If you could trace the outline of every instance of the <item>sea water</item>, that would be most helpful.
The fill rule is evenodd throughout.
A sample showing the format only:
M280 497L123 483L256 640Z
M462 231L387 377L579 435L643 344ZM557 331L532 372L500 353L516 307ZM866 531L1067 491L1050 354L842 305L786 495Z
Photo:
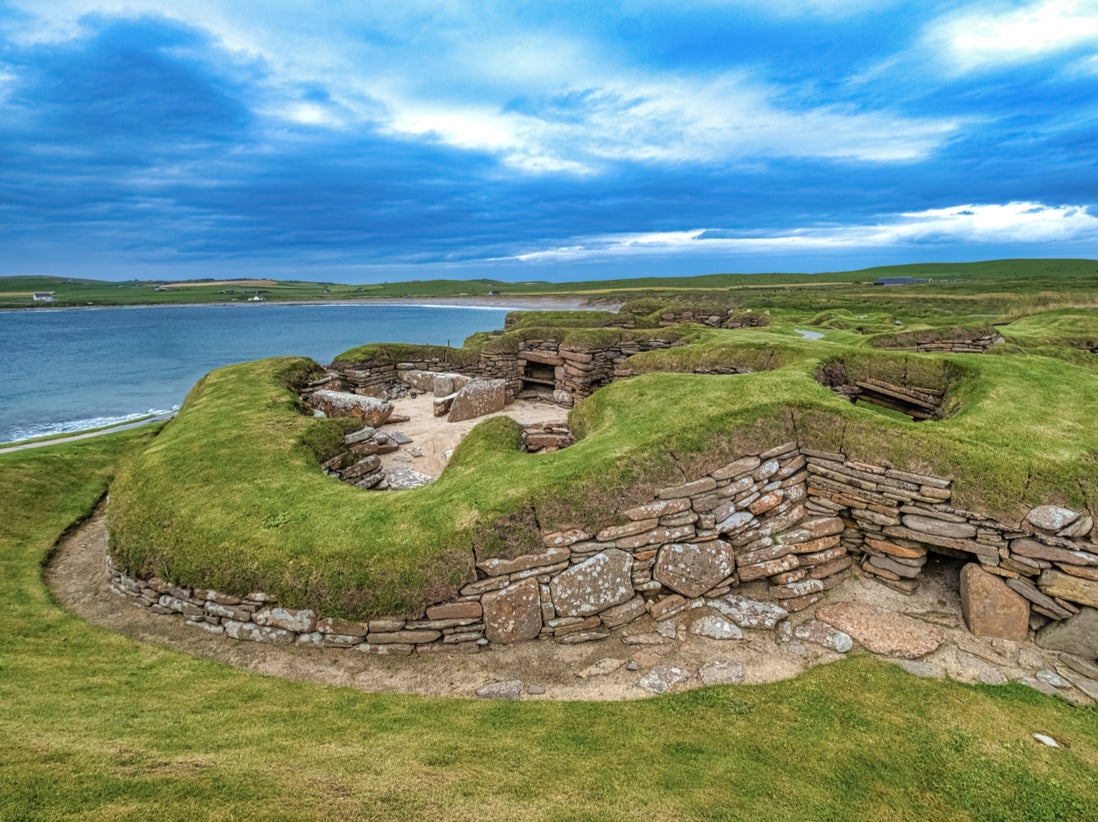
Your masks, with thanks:
M194 383L210 370L229 364L274 356L303 355L326 364L342 351L369 342L402 342L460 346L465 337L476 331L502 328L506 309L468 307L359 304L284 305L268 304L169 306L0 311L0 443L97 427L177 409Z

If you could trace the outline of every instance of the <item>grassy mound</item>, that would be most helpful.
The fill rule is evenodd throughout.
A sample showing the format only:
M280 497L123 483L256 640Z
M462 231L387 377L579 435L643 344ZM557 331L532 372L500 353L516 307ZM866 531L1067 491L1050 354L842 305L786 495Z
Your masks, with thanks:
M115 484L111 514L112 550L129 571L237 594L260 589L276 594L283 604L356 619L390 613L416 614L473 578L472 556L520 554L537 546L535 528L604 527L626 505L648 499L654 490L719 466L740 453L796 438L809 447L843 451L856 459L956 477L956 501L975 510L1017 518L1028 506L1048 502L1093 506L1098 497L1098 429L1092 423L1092 409L1098 406L1098 373L1067 362L1034 355L941 357L887 352L846 344L851 335L834 331L835 340L807 341L778 326L760 330L667 329L691 344L632 357L628 366L651 373L606 387L572 410L572 426L581 441L562 452L535 457L518 451L518 426L503 418L481 424L464 440L441 478L431 486L408 492L364 492L326 477L316 463L325 443L339 436L338 424L303 415L293 386L316 366L307 360L276 358L213 371L194 388L178 418ZM949 419L919 424L850 405L812 378L823 363L840 357L849 372L932 388L948 388ZM713 363L745 364L757 373L725 377L677 373ZM574 340L596 342L633 333L619 329L582 328L569 331ZM389 346L399 360L409 352Z

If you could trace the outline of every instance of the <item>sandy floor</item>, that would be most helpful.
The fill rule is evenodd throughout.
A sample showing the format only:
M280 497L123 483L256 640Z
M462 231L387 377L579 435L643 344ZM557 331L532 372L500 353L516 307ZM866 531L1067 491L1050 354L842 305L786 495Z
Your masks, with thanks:
M382 457L383 468L409 467L434 478L438 478L448 461L450 454L465 435L478 423L495 416L507 416L521 422L566 422L568 409L548 402L517 400L500 412L461 422L449 423L445 417L435 417L433 413L434 396L430 393L413 398L408 397L394 402L394 415L410 416L410 421L388 424L380 430L387 432L400 431L414 440L396 452Z
M362 689L469 698L483 685L514 678L545 693L523 697L531 699L584 700L626 700L649 696L637 683L655 665L672 665L688 670L692 676L674 690L702 686L697 674L704 664L715 661L735 661L743 666L747 685L794 677L809 667L839 659L839 655L809 643L779 641L772 631L744 631L744 640L711 640L688 634L688 626L709 609L699 609L674 617L675 635L652 645L626 645L628 636L642 634L655 639L656 625L645 619L619 630L606 639L574 646L539 640L510 647L497 646L478 654L381 657L340 649L287 648L226 639L185 624L181 618L158 616L109 591L104 559L108 540L102 510L62 542L47 572L47 581L64 607L95 624L139 641L150 642L266 675ZM908 598L866 578L851 577L831 593L827 602L856 601L906 613L935 624L947 638L944 645L925 659L924 675L949 676L967 681L987 680L989 668L997 679L1017 679L1054 666L1054 657L1030 644L974 638L963 626L956 591L956 568L928 568L928 577L917 594ZM621 661L621 665L607 674L583 675L593 664L606 660ZM799 614L794 621L809 619L809 614Z

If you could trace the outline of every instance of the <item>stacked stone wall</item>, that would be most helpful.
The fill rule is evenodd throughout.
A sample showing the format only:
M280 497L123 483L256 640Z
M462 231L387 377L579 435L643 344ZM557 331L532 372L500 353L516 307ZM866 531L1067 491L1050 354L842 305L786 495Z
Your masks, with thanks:
M996 333L981 335L975 335L967 337L955 337L947 339L910 340L911 344L903 344L908 341L901 338L896 339L894 344L875 343L875 347L904 351L930 353L984 353L993 346L1005 342L1004 338Z
M475 652L485 646L546 638L565 643L592 642L643 616L663 621L693 607L711 606L749 628L762 613L771 629L790 614L816 605L855 566L887 585L911 592L930 552L968 559L981 575L967 573L963 605L972 630L979 613L1004 610L992 602L1011 603L1016 624L994 630L1037 634L1038 642L1056 622L1092 615L1098 606L1098 553L1091 514L1053 506L1035 507L1018 527L953 506L950 479L857 462L840 453L815 450L790 442L734 461L696 479L659 490L649 502L622 511L618 520L593 531L578 529L542 534L542 550L513 558L475 557L478 579L465 585L453 601L433 604L418 618L394 617L354 622L281 607L262 591L242 597L130 577L110 567L113 589L158 613L180 615L193 625L236 639L354 649L366 653Z

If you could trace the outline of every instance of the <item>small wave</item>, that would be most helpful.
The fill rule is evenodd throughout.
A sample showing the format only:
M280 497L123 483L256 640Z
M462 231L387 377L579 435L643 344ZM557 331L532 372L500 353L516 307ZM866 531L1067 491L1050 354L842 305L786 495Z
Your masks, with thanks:
M15 426L8 430L6 440L10 442L16 442L29 439L72 433L123 424L148 417L172 413L179 409L177 404L171 410L155 409L118 416L103 416L51 423L38 423Z

